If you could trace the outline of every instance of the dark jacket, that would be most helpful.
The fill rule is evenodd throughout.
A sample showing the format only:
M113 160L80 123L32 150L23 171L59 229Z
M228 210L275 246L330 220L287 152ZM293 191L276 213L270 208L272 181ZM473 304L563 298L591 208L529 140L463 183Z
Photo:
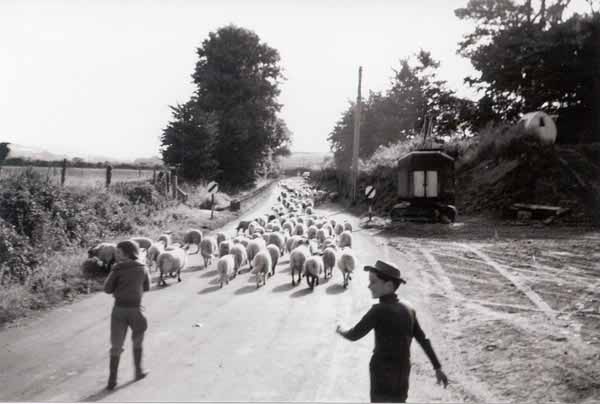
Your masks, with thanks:
M345 338L354 341L364 337L370 330L375 329L375 345L373 353L373 359L393 360L402 366L410 366L410 348L413 336L421 346L435 369L442 368L429 341L426 337L418 322L415 310L404 303L400 302L394 293L380 297L380 302L374 305L352 329L341 333Z
M150 278L148 269L144 264L138 261L131 260L127 260L114 265L105 282L104 287L105 292L114 295L115 299L115 305L123 307L138 307L141 303L143 292L149 290L150 284Z

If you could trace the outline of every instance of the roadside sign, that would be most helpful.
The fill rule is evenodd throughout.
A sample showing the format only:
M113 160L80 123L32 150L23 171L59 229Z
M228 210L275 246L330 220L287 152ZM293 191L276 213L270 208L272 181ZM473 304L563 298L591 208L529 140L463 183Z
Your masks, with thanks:
M372 199L375 197L376 191L374 186L367 186L365 190L365 194L368 199Z
M208 184L208 192L210 193L214 193L218 192L218 183L214 181L213 181Z

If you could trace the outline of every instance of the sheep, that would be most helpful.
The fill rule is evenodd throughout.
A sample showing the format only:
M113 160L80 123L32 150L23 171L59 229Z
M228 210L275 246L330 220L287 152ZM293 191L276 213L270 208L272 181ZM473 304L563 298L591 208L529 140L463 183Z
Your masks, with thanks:
M327 237L326 231L325 230L321 228L322 229L318 229L316 233L316 237L317 241L321 244L324 242Z
M252 222L248 221L240 221L236 229L236 235L240 233L239 232L241 229L243 234L245 232L248 230L249 224Z
M341 248L348 247L352 248L352 235L353 234L348 231L343 231L345 232L342 232L339 238L339 247Z
M170 234L163 234L159 236L157 240L158 241L163 243L165 250L170 245L172 241L172 236L171 238Z
M206 237L201 241L200 246L201 254L204 260L204 267L207 268L211 264L213 255L217 253L218 248L215 239L211 237Z
M242 265L244 265L248 260L246 248L241 244L234 244L230 249L230 254L234 255L235 259L234 273L234 277L237 275Z
M320 256L309 256L305 261L303 265L302 277L306 277L308 285L312 289L314 289L314 286L319 284L319 276L323 271L323 262Z
M330 219L330 222L329 222L332 228L335 228L337 223L335 219Z
M251 241L247 238L238 236L233 239L233 243L236 244L241 244L246 248L248 244Z
M247 251L247 255L250 266L250 269L254 268L253 267L253 260L256 255L260 250L265 248L266 246L264 239L260 238L256 238L258 239L251 240L246 249Z
M286 241L286 249L288 253L291 253L294 248L295 248L294 245L296 242L296 241L301 239L303 237L299 236L297 236L293 235L295 236L290 236Z
M166 282L163 277L167 273L171 274L171 276L176 273L178 282L181 282L181 278L180 276L181 270L185 267L187 259L187 255L185 251L181 248L177 248L170 250L166 250L159 255L157 259L157 265L160 272L159 285L166 286Z
M151 245L148 249L146 253L146 263L151 272L155 268L157 261L158 256L165 251L164 246L162 242L156 242Z
M307 231L307 235L309 239L313 239L316 238L316 235L318 231L318 229L316 226L312 225L310 226L309 226Z
M255 255L252 261L253 266L255 270L257 278L257 289L262 285L260 284L266 285L266 276L270 273L272 266L271 256L267 249L263 248Z
M269 244L268 246L267 244L267 249L271 257L272 266L270 274L272 277L275 273L275 269L281 255L281 251L279 247L277 245L273 244Z
M343 275L343 284L344 288L347 288L349 281L352 279L351 276L352 273L356 267L356 259L353 252L351 248L346 247L342 250L338 261L337 262L339 268Z
M261 237L265 242L265 244L268 244L269 240L269 239L271 232L266 232L262 234L261 233Z
M219 243L219 257L222 257L226 255L230 254L231 244L231 242L226 240Z
M352 232L352 226L349 222L345 222L344 225L344 230L347 231Z
M260 226L261 227L265 227L266 225L266 221L264 217L261 216L255 219L255 220Z
M228 284L230 279L235 278L235 256L231 254L227 254L219 258L217 262L217 270L219 275L220 283L220 287L222 288L224 284Z
M316 224L314 219L309 217L307 220L306 226L307 225L310 229L310 227L315 225Z
M102 265L109 271L116 260L116 244L111 243L102 242L93 247L88 250L88 258L96 257L102 261Z
M308 214L312 214L313 212L312 206L311 208L310 206L306 208L305 212Z
M337 256L335 247L328 247L324 249L322 257L324 269L324 273L325 279L329 279L332 275L336 262Z
M285 236L280 233L274 232L269 235L269 239L267 240L267 244L271 244L275 245L279 248L280 254L281 255L283 255L285 250Z
M337 223L335 226L335 233L338 237L344 230L344 226L341 223Z
M130 239L135 242L136 242L139 248L144 250L147 251L148 249L153 243L152 239L151 239L147 237L134 237Z
M326 223L325 223L322 228L327 234L328 237L334 235L334 230L332 226L330 224Z
M253 221L249 223L247 230L248 230L248 234L251 235L255 233L255 229L260 225L255 221Z
M289 260L290 264L290 268L292 279L292 285L294 286L296 285L295 276L296 272L298 275L298 283L300 283L303 269L304 263L309 256L310 255L308 249L304 244L300 246L295 248L290 254L290 258Z
M227 236L222 232L218 232L216 236L216 239L217 245L220 245L223 241L227 240Z
M295 228L293 234L301 236L304 236L307 231L306 232L306 228L303 223L298 223Z
M198 254L200 251L200 244L203 238L202 231L197 229L189 229L184 236L183 241L185 250L189 249L190 245L196 245L196 252L192 254Z
M291 235L293 233L294 227L295 227L291 221L286 221L282 226L283 229L288 231Z

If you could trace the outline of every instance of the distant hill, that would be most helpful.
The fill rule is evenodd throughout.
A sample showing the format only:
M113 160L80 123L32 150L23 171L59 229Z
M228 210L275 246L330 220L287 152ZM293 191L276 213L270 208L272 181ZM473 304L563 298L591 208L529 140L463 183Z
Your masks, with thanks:
M317 168L321 167L323 163L326 158L331 158L333 154L324 152L293 152L290 156L286 157L282 157L280 160L280 165L283 170L289 169L302 168Z
M41 148L33 146L27 146L14 143L9 143L8 146L9 150L8 159L17 158L45 161L60 161L64 159L70 160L74 158L80 158L89 163L99 163L107 161L114 164L122 163L129 164L153 166L157 165L162 166L162 160L157 156L145 158L129 159L117 159L110 157L98 155L70 155L53 153Z

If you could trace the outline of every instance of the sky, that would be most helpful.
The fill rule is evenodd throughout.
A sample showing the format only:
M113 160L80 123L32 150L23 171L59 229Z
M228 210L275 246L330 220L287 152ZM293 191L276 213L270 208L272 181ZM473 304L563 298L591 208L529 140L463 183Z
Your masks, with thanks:
M56 1L0 0L0 140L80 157L99 155L122 159L130 159L159 155L161 132L172 118L169 106L188 101L195 88L191 78L197 59L196 50L209 34L230 23L254 31L263 42L279 51L285 77L278 100L283 106L280 114L293 134L292 152L329 152L327 137L357 92L358 67L363 66L362 93L387 90L398 62L424 48L442 63L438 74L458 96L477 98L476 94L462 83L465 76L476 74L468 60L456 54L457 45L464 34L473 30L473 26L455 17L454 10L467 4L468 0L294 0L235 1L231 0L179 1L84 0Z

